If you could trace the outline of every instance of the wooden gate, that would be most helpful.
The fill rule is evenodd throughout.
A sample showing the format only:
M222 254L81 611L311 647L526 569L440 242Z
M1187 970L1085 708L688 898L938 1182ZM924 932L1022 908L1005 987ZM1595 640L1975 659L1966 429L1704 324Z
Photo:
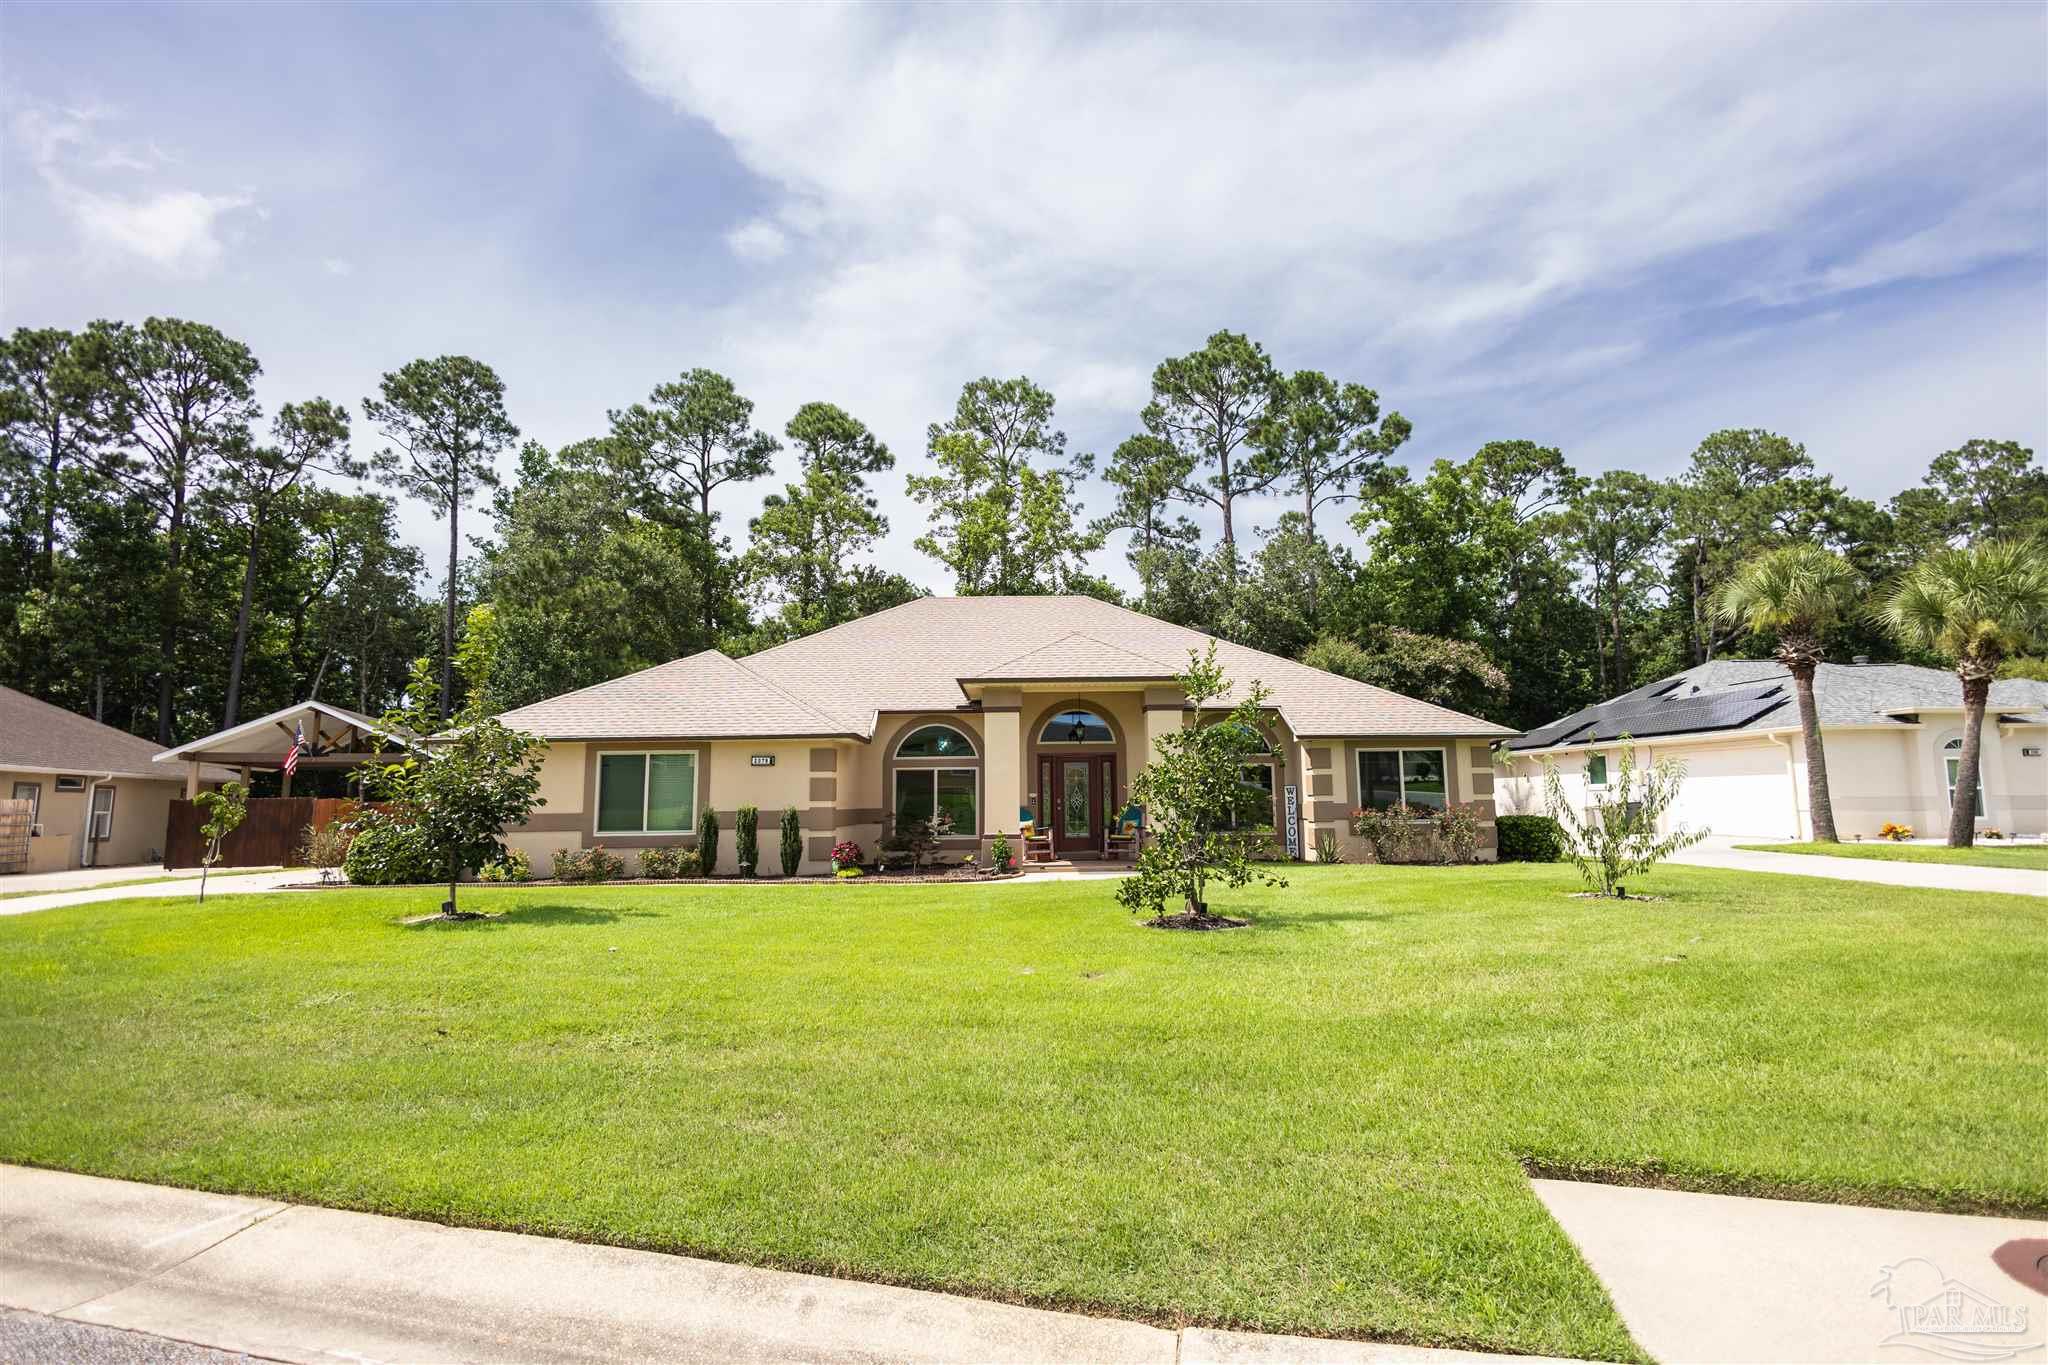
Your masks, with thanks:
M245 822L223 840L220 867L244 867L297 865L307 828L320 828L351 815L363 805L352 798L256 798L248 800ZM199 831L205 819L204 811L194 802L174 799L170 804L164 852L167 870L200 867L207 847Z
M32 800L0 800L0 875L27 872L30 852L30 834L36 806Z

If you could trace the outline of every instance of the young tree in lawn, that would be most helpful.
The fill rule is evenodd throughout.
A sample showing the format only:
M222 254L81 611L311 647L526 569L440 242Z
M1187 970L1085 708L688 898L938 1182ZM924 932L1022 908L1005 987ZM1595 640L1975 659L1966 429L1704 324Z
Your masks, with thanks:
M1243 781L1245 766L1267 750L1266 689L1254 680L1222 719L1167 732L1131 781L1130 800L1144 811L1146 839L1138 854L1133 874L1118 884L1117 901L1134 913L1150 910L1155 924L1202 928L1238 923L1209 913L1205 891L1212 882L1238 888L1255 877L1246 836L1221 827L1244 825L1264 813L1265 798ZM1188 668L1178 680L1197 719L1232 690L1211 644L1205 656L1190 655ZM1279 877L1264 873L1266 885L1285 885ZM1178 916L1169 919L1169 904L1181 906Z
M158 605L157 743L169 747L177 742L176 704L179 646L184 627L185 556L189 514L193 499L213 481L221 449L244 438L258 414L252 384L261 368L249 348L210 327L177 319L151 318L139 326L96 322L88 333L110 380L110 425L118 450L102 465L131 495L152 505L163 526L164 562Z
M1279 469L1281 491L1300 498L1306 536L1312 545L1317 539L1315 516L1319 508L1355 497L1360 485L1380 473L1389 455L1408 439L1412 425L1398 413L1381 414L1378 393L1360 384L1335 382L1319 371L1303 370L1280 382L1278 397L1254 437L1267 463ZM1318 583L1313 577L1308 586L1308 613L1315 617Z
M1911 568L1879 609L1880 618L1902 645L1950 658L1963 688L1964 728L1950 815L1948 846L1962 849L1973 845L1975 796L1979 786L1982 723L1991 685L2002 662L2039 644L2048 633L2048 550L2035 540L1992 540L1968 548L1938 550Z
M1677 826L1662 836L1656 830L1660 819L1678 797L1687 770L1679 760L1666 757L1638 775L1632 738L1621 736L1616 777L1606 790L1588 788L1582 805L1574 805L1567 797L1555 762L1545 759L1545 789L1549 812L1565 835L1566 852L1584 881L1605 896L1619 898L1626 896L1625 879L1651 869L1657 862L1704 839L1709 832Z
M203 791L196 794L194 802L206 815L199 831L206 844L206 850L202 857L202 874L198 890L198 902L203 904L210 869L219 862L223 840L242 824L247 814L248 788L240 781L229 781L216 791Z
M1860 611L1866 587L1846 560L1816 544L1796 543L1768 551L1744 563L1721 590L1715 610L1724 622L1739 622L1755 633L1776 635L1775 657L1786 666L1794 681L1807 766L1810 820L1815 841L1837 843L1823 742L1814 694L1814 678L1824 655L1824 635Z
M752 426L753 402L738 393L730 378L706 369L696 369L654 389L648 402L609 413L612 438L607 449L617 469L640 489L648 514L667 524L690 528L701 541L703 594L700 612L706 637L718 634L722 595L730 596L730 567L723 564L721 543L716 536L711 495L723 485L753 481L770 473L779 441Z
M544 801L539 796L540 770L547 744L538 737L506 726L495 718L464 715L453 729L418 747L403 761L386 767L370 779L378 797L397 808L397 819L416 827L448 878L449 895L441 910L445 918L464 918L457 904L458 885L464 871L475 871L506 854L501 835L507 826L524 823Z
M917 548L951 568L962 595L1024 595L1072 591L1085 576L1085 556L1101 545L1101 533L1081 524L1075 486L1093 470L1091 455L1066 456L1066 435L1052 426L1055 397L1026 378L999 380L983 377L965 385L951 420L928 427L928 453L937 473L908 476L906 486L913 499L932 508L929 532L917 540Z
M1262 431L1283 390L1282 380L1262 347L1240 334L1219 330L1200 351L1161 362L1152 377L1152 398L1140 416L1148 431L1172 448L1185 472L1176 485L1175 495L1184 502L1211 504L1221 513L1223 545L1236 546L1234 511L1237 498L1262 492L1286 471L1269 450L1260 445Z
M459 524L462 507L481 490L500 486L493 459L519 435L504 407L504 383L489 366L465 356L415 360L381 378L380 397L363 400L365 416L380 427L390 444L375 454L371 463L380 480L426 502L436 518L446 517L450 529L442 619L439 718L446 722L454 708L454 667L460 544Z
M223 474L220 490L223 503L246 522L248 532L240 599L232 645L222 730L237 724L262 539L267 522L280 502L312 471L360 478L367 467L348 456L349 420L346 410L319 397L304 403L283 405L273 423L271 445L258 444L245 432L221 447Z

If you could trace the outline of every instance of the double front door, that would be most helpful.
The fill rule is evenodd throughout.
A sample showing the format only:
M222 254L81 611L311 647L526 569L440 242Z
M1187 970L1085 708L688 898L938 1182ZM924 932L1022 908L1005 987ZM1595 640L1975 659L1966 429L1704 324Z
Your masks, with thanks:
M1115 757L1111 754L1067 755L1042 753L1039 760L1040 819L1052 835L1055 849L1062 854L1101 851L1116 791Z

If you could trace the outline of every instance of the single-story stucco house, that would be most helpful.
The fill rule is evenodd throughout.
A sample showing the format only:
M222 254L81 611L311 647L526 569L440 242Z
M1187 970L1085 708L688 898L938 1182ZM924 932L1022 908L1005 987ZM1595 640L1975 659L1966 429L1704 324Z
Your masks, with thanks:
M1790 841L1812 838L1804 749L1794 685L1785 667L1773 661L1715 660L1568 716L1506 743L1500 807L1503 814L1545 813L1544 764L1555 763L1570 801L1617 778L1617 738L1631 736L1639 765L1669 757L1684 761L1688 773L1665 823L1721 835ZM1931 667L1860 662L1819 665L1815 686L1835 822L1841 838L1872 837L1889 821L1928 836L1945 834L1962 742L1962 687L1953 673ZM1993 683L1982 736L1977 827L2012 834L2042 835L2048 815L2048 682L2010 680Z
M162 749L154 743L11 689L0 687L0 799L11 803L0 860L0 872L51 872L86 866L114 866L158 861L164 845L170 801L183 795L183 777L153 762ZM13 812L26 809L26 840L17 833ZM232 776L211 767L202 775L209 784Z
M777 821L794 805L805 833L803 873L826 871L834 843L855 840L870 854L890 821L948 810L957 832L949 851L985 855L995 834L1015 837L1026 812L1068 858L1097 858L1128 802L1129 780L1163 732L1196 722L1174 678L1213 643L1232 685L1265 684L1277 743L1245 776L1269 798L1273 827L1294 856L1313 857L1319 832L1334 832L1353 859L1364 853L1349 831L1349 813L1363 804L1472 802L1480 809L1485 857L1493 847L1491 743L1514 732L1493 723L1227 642L1088 597L927 597L738 660L711 650L507 712L503 722L549 740L540 791L547 804L507 839L543 868L555 850L600 845L625 856L652 846L694 846L698 813L709 805L721 820L720 870L735 867L731 831L738 806L759 807L763 873L777 869Z

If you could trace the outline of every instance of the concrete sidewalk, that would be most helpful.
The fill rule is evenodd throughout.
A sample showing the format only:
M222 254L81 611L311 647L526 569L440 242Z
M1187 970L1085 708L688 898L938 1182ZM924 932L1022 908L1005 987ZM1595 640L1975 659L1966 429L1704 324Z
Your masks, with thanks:
M1916 1212L1536 1179L1534 1189L1601 1280L1637 1342L1661 1362L1848 1362L1940 1359L2029 1362L2048 1361L2048 1298L2015 1277L2008 1265L2031 1271L2036 1285L2048 1271L2048 1222Z
M112 900L168 896L196 900L200 879L196 873L189 876L180 873L175 880L148 881L138 885L90 887L0 899L0 917ZM298 868L248 872L238 869L209 876L206 886L209 901L217 895L246 894L271 891L288 884L313 881L319 876L317 870ZM146 872L138 870L136 876L148 876Z
M230 1352L287 1361L544 1361L653 1360L695 1362L1072 1361L1158 1365L1480 1365L1526 1358L1194 1329L1182 1331L936 1293L530 1236L470 1229L0 1165L0 1304L64 1321L119 1328Z
M1890 861L1742 850L1732 846L1736 840L1717 836L1667 859L1669 863L1752 872L1767 872L1908 887L2041 896L2048 896L2048 872L2037 870Z

